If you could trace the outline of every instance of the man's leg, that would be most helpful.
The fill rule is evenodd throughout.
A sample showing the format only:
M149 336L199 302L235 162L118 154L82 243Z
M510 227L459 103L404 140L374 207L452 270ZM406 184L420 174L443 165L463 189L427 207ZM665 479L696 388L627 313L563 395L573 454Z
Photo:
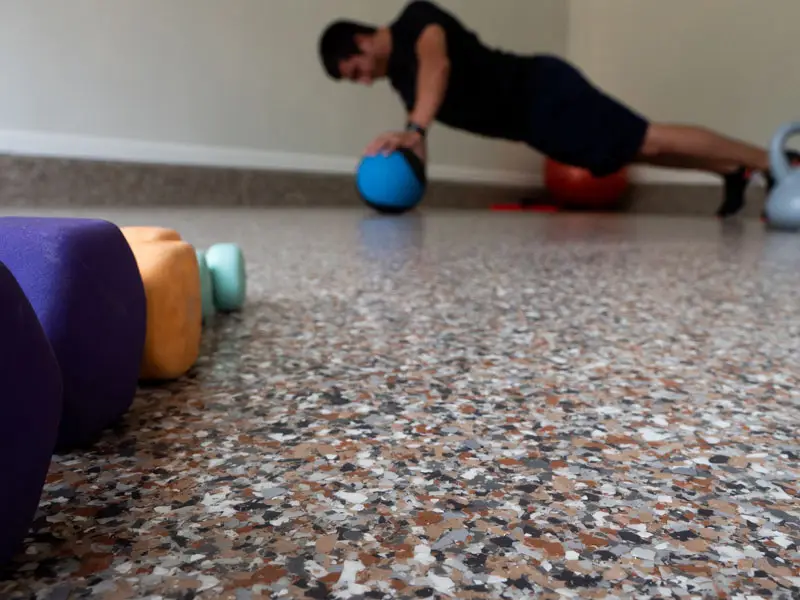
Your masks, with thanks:
M678 168L701 169L726 175L742 167L755 171L767 172L769 168L769 157L767 149L725 136L703 127L654 123L650 125L638 157L639 161L651 164Z
M549 56L538 56L531 74L531 113L528 124L529 144L541 152L563 162L588 169L597 176L610 174L631 163L640 163L673 168L700 170L718 174L725 179L725 193L718 214L724 217L738 212L744 204L745 192L752 172L761 171L769 178L769 157L766 149L724 136L706 128L676 124L654 123L596 86L574 66L560 58Z
M744 204L745 192L753 171L769 175L769 157L767 149L725 136L707 128L687 125L665 124L656 123L650 125L637 158L637 162L672 168L682 168L707 171L721 175L724 179L724 198L717 212L719 217L727 217L740 211Z

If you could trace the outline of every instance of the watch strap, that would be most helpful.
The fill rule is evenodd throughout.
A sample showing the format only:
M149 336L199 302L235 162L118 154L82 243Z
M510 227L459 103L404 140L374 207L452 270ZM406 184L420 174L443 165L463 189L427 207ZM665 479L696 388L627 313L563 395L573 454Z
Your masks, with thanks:
M406 131L419 133L423 138L426 136L426 129L416 123L409 121L406 125Z

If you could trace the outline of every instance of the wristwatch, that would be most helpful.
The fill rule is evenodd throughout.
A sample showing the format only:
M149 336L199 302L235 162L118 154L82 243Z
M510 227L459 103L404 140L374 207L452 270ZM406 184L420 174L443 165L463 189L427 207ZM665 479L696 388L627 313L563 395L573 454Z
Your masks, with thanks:
M406 132L415 132L419 134L424 139L426 135L426 129L423 127L413 122L409 121L406 125Z

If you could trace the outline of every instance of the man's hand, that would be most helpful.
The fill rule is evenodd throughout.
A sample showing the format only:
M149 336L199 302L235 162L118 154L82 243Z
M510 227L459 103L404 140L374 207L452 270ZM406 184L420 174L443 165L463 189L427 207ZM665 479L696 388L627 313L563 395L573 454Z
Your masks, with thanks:
M423 159L424 153L424 139L418 132L408 131L403 131L399 132L388 132L380 135L367 147L365 154L370 156L382 153L388 154L400 148L408 148L415 152Z

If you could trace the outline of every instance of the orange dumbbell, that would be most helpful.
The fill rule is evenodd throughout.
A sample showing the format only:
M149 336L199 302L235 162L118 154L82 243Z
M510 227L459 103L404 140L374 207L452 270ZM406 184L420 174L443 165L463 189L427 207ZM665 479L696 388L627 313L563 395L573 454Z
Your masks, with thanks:
M139 241L129 237L128 240L137 262L144 285L147 303L147 321L145 345L139 377L144 380L168 380L180 377L190 369L199 357L202 327L201 275L194 248L185 241L172 239Z

